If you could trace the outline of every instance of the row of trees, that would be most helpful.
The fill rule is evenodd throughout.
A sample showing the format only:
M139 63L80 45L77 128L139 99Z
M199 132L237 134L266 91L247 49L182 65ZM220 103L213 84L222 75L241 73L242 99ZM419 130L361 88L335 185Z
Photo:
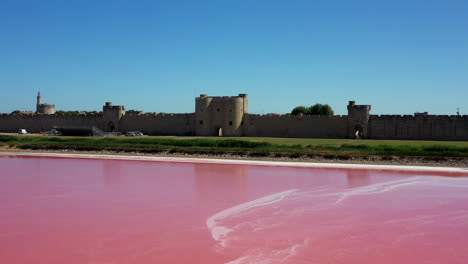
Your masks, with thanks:
M306 115L316 115L333 116L334 112L332 108L327 104L321 105L323 104L315 104L315 105L308 107L302 106L298 106L294 108L291 112L291 115L297 115L301 114Z

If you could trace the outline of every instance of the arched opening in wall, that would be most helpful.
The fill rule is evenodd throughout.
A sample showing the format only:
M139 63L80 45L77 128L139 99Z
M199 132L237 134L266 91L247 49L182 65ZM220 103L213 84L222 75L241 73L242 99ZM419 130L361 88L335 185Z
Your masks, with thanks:
M362 126L358 124L359 125L355 125L353 132L353 135L355 139L361 139L363 134L363 130Z
M108 128L110 132L114 132L115 128L115 126L113 122L111 120L108 124Z
M231 122L230 120L229 125L232 126L233 124L232 120Z
M216 130L217 134L217 136L222 137L223 136L223 132L222 128L217 128L217 132Z

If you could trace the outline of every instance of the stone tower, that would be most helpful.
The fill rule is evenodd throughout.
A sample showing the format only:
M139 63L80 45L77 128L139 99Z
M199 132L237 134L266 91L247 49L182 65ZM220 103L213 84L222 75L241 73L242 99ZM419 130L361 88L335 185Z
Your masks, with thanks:
M370 114L371 106L369 105L356 105L354 101L350 101L347 107L348 111L348 138L355 138L357 133L360 138L366 138L368 135L368 123Z
M56 112L55 104L50 104L42 103L42 98L40 94L40 92L38 92L36 106L36 113L41 114L55 114Z
M104 106L103 107L103 117L105 124L105 129L103 130L111 132L120 131L120 125L119 127L120 120L125 114L125 106L123 106L113 105L112 102L106 102Z
M243 119L248 110L248 94L240 94L237 96L232 96L212 97L202 94L195 99L196 103L195 116L195 134L199 136L242 136L243 132Z
M37 106L41 105L42 103L41 94L40 96L40 91L38 91L37 100Z

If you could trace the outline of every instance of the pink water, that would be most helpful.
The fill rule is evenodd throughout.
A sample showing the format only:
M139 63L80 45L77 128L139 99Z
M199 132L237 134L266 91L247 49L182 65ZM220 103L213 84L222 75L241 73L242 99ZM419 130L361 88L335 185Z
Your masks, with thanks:
M115 263L321 263L468 263L468 177L433 173L408 173L393 171L296 168L260 166L78 159L0 157L0 263Z

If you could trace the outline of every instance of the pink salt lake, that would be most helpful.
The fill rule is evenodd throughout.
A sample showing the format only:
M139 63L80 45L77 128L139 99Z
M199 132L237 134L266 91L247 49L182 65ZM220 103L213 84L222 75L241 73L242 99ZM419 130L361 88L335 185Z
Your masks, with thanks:
M468 172L451 173L433 172L411 172L380 170L307 168L221 164L186 163L14 156L0 156L0 263L14 264L19 263L95 263L104 264L137 263L331 263L468 263Z

